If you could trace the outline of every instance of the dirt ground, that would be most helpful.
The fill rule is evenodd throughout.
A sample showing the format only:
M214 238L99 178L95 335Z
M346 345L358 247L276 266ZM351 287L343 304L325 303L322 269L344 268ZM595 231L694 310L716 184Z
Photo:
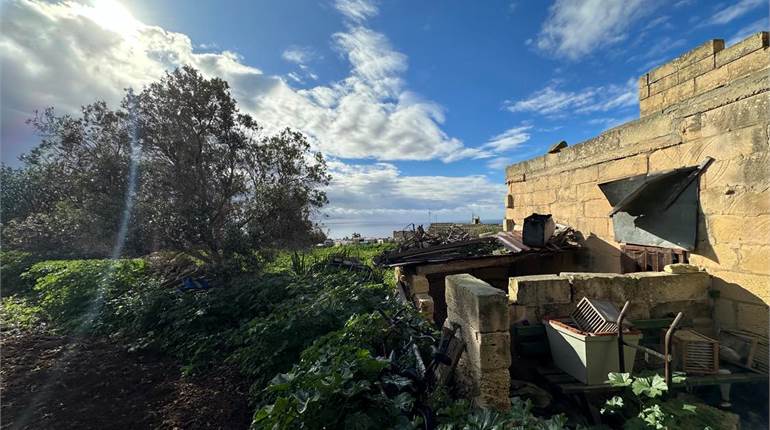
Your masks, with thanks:
M246 429L250 423L251 410L247 402L248 387L231 372L224 370L198 377L182 377L178 365L171 360L148 352L132 353L106 339L72 338L35 334L3 335L0 345L3 360L0 366L0 429L124 429L128 428L199 429Z

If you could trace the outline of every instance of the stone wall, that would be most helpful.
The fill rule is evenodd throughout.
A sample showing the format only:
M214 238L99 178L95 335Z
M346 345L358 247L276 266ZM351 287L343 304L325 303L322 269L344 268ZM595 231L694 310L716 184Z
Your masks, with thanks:
M510 166L506 170L508 192L503 202L506 207L504 226L510 228L512 219L518 225L533 212L554 214L556 221L574 226L583 236L588 255L582 270L620 273L620 253L608 214L611 208L597 184L632 175L652 173L679 167L697 165L708 156L716 159L700 179L700 207L697 245L690 257L690 263L706 268L712 276L712 285L719 295L714 307L714 319L724 327L737 327L767 335L770 297L770 108L770 56L767 33L763 31L727 48L721 40L711 41L644 75L639 84L641 118L609 130L594 138L562 150Z
M569 315L575 308L576 304L584 297L603 300L611 302L620 310L625 302L629 300L629 307L627 316L629 320L659 318L663 318L681 311L686 315L687 323L701 325L710 321L711 306L708 291L711 285L710 277L705 271L688 273L646 272L624 274L604 273L565 272L557 275L543 275L512 277L509 284L510 320L512 324L527 320L531 323L538 323L547 317L561 317Z
M458 362L454 375L456 384L461 394L470 399L478 406L506 410L510 408L509 392L510 388L510 379L509 368L511 364L510 340L507 296L504 292L468 274L446 275L446 288L447 318L444 325L450 327L457 325L461 337L465 344L465 349Z

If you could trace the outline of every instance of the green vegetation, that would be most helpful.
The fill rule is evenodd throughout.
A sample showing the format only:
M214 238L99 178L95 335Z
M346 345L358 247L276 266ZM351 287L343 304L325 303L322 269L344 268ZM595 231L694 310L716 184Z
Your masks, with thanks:
M717 409L704 404L690 404L674 398L665 398L669 388L663 377L657 374L646 376L632 376L627 373L612 373L608 375L610 384L624 390L620 396L614 396L605 403L605 407L601 410L601 414L614 415L622 419L623 428L632 430L651 429L686 429L690 430L717 429L727 428L725 413ZM683 382L685 378L680 374L675 373L671 380L675 383Z
M428 359L436 333L411 307L406 307L393 297L391 285L384 281L383 272L371 269L371 259L388 245L317 249L307 254L282 252L261 271L238 271L209 280L211 289L181 292L176 285L164 286L160 277L146 259L102 260L64 260L36 262L21 277L20 285L29 286L3 299L2 330L47 330L55 333L106 336L133 349L149 348L177 357L184 371L202 374L222 366L234 366L251 384L251 400L255 410L252 428L418 428L428 407L434 411L438 428L508 428L514 425L525 425L529 428L562 428L563 417L542 420L533 416L529 404L515 399L511 413L501 414L471 408L465 401L453 401L442 389L432 394L420 390L415 380L405 376L415 365L415 356L404 351L414 338L423 359ZM365 262L368 268L336 267L330 259ZM399 325L387 318L399 314ZM12 256L4 255L4 261L12 261Z

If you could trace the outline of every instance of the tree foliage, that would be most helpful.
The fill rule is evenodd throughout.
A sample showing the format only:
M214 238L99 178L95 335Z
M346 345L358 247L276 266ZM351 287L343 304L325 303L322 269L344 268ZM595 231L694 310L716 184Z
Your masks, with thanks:
M119 239L126 239L126 254L140 254L159 249L183 249L209 261L220 262L228 255L264 246L291 246L307 242L314 230L311 214L327 202L323 188L330 181L322 154L312 152L304 135L288 129L268 136L252 117L240 112L225 80L204 77L194 68L186 67L175 70L135 95L129 89L119 108L113 111L102 101L83 107L80 116L56 115L51 107L28 121L41 135L41 143L22 159L22 169L2 168L3 240L12 247L55 256L108 256ZM128 231L119 230L124 216Z

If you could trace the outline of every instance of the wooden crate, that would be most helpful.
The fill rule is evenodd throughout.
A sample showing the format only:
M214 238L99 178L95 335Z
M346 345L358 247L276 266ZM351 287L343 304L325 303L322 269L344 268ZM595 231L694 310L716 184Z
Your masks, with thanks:
M700 333L691 329L682 329L675 332L671 341L674 368L692 374L714 374L718 373L719 367L719 342Z

